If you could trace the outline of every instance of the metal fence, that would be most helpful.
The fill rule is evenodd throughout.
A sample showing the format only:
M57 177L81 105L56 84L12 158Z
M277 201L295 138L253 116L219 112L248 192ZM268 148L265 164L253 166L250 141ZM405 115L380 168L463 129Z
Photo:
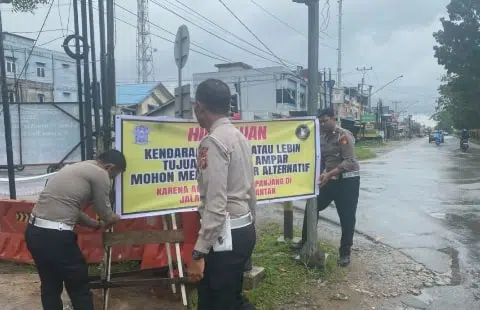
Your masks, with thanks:
M19 103L10 103L10 108L12 132L12 142L14 162L15 166L38 165L50 165L62 162L75 162L81 160L80 140L79 106L77 102L42 103L37 102ZM3 122L0 122L0 166L7 166L6 154L5 133ZM0 114L4 114L2 109Z

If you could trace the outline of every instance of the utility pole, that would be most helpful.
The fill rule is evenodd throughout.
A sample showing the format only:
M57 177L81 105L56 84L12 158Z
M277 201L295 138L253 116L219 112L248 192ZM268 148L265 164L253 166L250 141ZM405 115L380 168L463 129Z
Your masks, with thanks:
M293 0L294 2L307 4L308 10L308 88L308 115L316 115L318 107L317 98L319 90L318 57L319 59L319 0ZM318 246L317 225L318 221L317 200L315 197L307 201L305 214L306 218L307 232L306 241L301 251L301 256L305 263L310 266L314 265L322 266L324 262L324 255Z
M337 82L338 88L341 88L341 82L342 62L342 11L343 0L338 0L339 9L338 24L338 45L337 58L338 56L337 63Z
M237 102L238 112L240 116L240 119L243 119L243 108L242 104L241 85L241 79L242 78L238 77L237 82L234 84L237 95Z
M373 70L373 68L371 67L368 68L364 67L362 68L357 68L357 71L361 71L362 73L362 77L360 91L361 96L365 95L364 94L364 90L365 76L367 71Z
M328 107L327 100L327 81L326 72L326 68L324 68L323 73L323 80L324 96L324 108L326 108Z
M328 87L329 91L329 107L332 108L333 108L333 102L332 104L333 98L333 92L332 77L331 68L329 68L329 83Z
M362 78L360 88L360 93L362 102L361 103L361 114L363 113L365 106L366 103L364 101L364 90L365 78L366 72L373 69L372 67L368 68L364 67L362 68L357 68L357 71L361 71L362 73Z
M337 58L338 56L337 63L337 88L342 89L342 75L341 77L342 71L342 19L343 11L342 13L343 0L338 0L339 9L338 12L339 12L338 19L338 43ZM341 127L341 120L340 113L343 107L343 103L339 103L338 105L337 112L337 122Z
M106 34L107 38L106 47L106 74L108 78L106 85L107 90L106 97L106 106L107 115L103 118L107 120L107 122L104 126L105 130L104 135L105 146L104 149L108 150L112 148L112 110L115 110L116 102L116 90L115 78L116 74L115 69L115 59L114 55L115 43L115 9L114 0L106 0L106 25L107 29Z
M372 87L374 86L370 85L369 86L368 104L369 112L370 114L372 111L371 103L371 99Z
M401 101L392 101L393 105L394 103L395 109L395 113L398 113L398 103L401 103Z
M86 138L86 160L93 160L93 144L92 121L92 97L90 80L89 55L89 51L90 47L88 41L89 36L88 27L87 0L80 0L81 16L82 26L83 48L83 63L84 85L84 90L85 106L84 111L86 131L85 130Z
M3 106L5 139L6 149L7 162L9 185L10 199L16 199L16 193L15 178L14 167L13 150L12 143L11 122L10 109L8 97L8 92L6 78L6 67L3 42L4 38L2 25L1 10L0 11L0 58L1 90L2 100ZM5 2L0 0L0 3L7 3Z

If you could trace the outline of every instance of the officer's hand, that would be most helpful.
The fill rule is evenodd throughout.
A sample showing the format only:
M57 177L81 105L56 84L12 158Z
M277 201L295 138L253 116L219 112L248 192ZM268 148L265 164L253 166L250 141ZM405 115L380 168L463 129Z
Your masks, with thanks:
M106 229L110 228L112 226L121 220L119 215L117 214L113 214L109 220L105 222Z
M325 174L320 175L320 188L322 188L326 186L330 178L330 175L327 173Z
M205 263L204 258L202 258L197 260L191 259L191 260L187 267L187 272L189 280L193 282L197 282L203 279L204 275L203 274L205 266Z
M109 220L110 224L114 224L120 221L121 220L120 215L116 214L113 214L111 219L110 222Z

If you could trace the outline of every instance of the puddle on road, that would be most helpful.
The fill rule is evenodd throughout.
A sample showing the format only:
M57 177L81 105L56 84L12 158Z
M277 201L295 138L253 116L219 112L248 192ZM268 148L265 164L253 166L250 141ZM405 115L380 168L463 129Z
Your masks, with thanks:
M433 213L428 214L432 217L439 219L445 219L446 215L445 213L435 212Z

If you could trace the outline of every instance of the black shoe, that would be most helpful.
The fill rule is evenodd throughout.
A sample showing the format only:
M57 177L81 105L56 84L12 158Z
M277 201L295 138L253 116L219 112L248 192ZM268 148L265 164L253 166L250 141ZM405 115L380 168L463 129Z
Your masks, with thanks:
M292 250L301 250L303 247L305 243L305 241L301 241L297 243L291 243L290 247L291 247Z
M350 256L344 256L340 257L340 258L338 262L338 265L341 267L345 267L349 265L350 263Z
M249 300L245 295L242 295L242 301L239 309L242 310L256 310L256 308Z

